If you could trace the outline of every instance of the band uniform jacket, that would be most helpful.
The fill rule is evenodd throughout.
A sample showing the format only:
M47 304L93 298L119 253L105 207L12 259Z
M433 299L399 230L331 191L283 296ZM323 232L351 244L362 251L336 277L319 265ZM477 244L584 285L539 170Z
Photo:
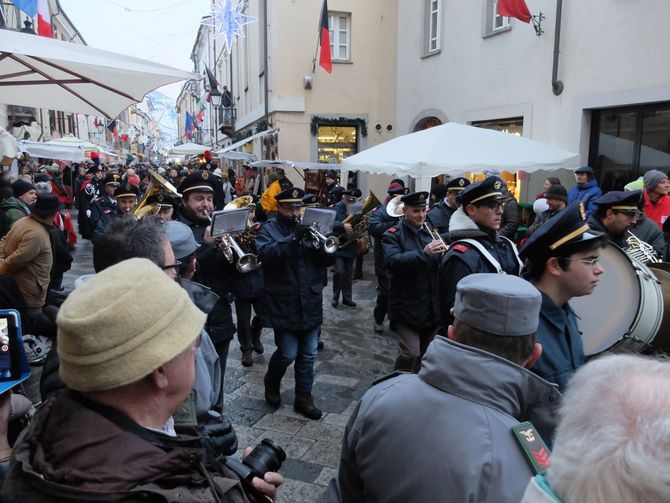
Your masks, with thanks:
M542 292L542 302L539 325L537 332L537 342L542 345L542 353L540 357L531 369L535 373L549 382L557 384L563 393L568 381L574 372L585 363L585 357L583 349L582 339L577 322L577 318L575 314L567 303L561 307L557 306L548 295Z
M448 238L449 227L449 223L452 216L456 209L448 205L445 199L442 199L439 203L433 206L427 213L427 219L434 229L438 231L444 238Z
M336 214L333 230L336 235L342 235L342 240L349 238L350 236L344 234L344 227L343 222L347 216L347 208L343 201L339 201L334 207ZM352 259L356 257L357 250L356 247L356 241L352 240L346 247L340 248L336 251L336 257Z
M442 326L446 330L447 326L454 321L450 311L454 304L457 283L465 276L475 273L497 273L497 268L470 243L457 242L461 239L473 239L480 243L484 248L499 264L503 272L519 276L521 265L515 245L508 240L499 236L497 232L483 230L470 218L466 214L461 206L453 215L450 222L450 236L451 244L448 252L444 255L439 271L439 303L442 320Z
M561 396L557 388L526 369L493 354L437 336L427 348L419 374L401 374L378 383L362 397L345 430L338 473L329 486L326 501L352 503L407 503L412 502L471 503L518 503L533 473L510 428L521 422L531 421L544 440L550 439L555 428Z
M425 246L432 242L432 236L423 228L415 229L403 219L398 225L390 228L383 236L384 257L390 280L388 312L389 320L419 328L437 327L439 323L437 285L437 272L440 259L439 255L430 255L424 252Z
M373 253L374 261L375 273L381 286L385 284L388 289L388 276L384 260L384 254L382 242L382 238L384 233L399 222L399 218L392 217L387 213L385 204L372 209L369 215L368 226L368 232L373 239L374 255Z
M322 247L314 249L308 234L299 241L294 234L297 222L278 213L275 218L270 220L262 226L256 237L256 246L264 268L265 292L263 307L265 317L274 329L287 330L310 330L322 325L322 310L323 270L334 263L334 254L326 254Z
M105 215L113 214L116 210L116 201L106 194L91 203L90 208L91 215L89 219L94 230L99 221L103 219Z

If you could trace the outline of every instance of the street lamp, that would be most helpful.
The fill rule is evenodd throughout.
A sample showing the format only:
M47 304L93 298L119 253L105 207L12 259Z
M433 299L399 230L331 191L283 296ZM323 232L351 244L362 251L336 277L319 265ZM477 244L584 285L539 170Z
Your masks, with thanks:
M219 110L221 105L222 99L222 93L214 86L210 91L210 97L213 105L215 109L215 146L219 147L218 146L218 126Z

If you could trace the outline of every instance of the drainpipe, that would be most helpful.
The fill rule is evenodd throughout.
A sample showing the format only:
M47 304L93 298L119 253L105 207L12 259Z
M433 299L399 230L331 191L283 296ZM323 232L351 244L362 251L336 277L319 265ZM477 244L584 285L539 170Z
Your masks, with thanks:
M558 96L563 92L564 88L563 82L557 79L559 55L560 36L562 7L562 0L557 0L555 29L552 76L552 90L555 95Z

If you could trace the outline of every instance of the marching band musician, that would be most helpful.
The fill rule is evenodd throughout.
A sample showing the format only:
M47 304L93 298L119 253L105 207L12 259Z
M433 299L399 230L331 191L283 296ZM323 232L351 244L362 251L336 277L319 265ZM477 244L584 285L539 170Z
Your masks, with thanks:
M537 338L542 347L542 353L531 370L547 381L558 384L560 391L564 391L569 379L579 367L585 363L582 339L575 314L568 303L570 299L591 294L596 286L603 269L598 260L606 241L603 233L591 230L585 219L586 215L582 203L573 203L535 231L520 250L520 255L526 260L524 277L532 283L542 294L542 300Z
M425 226L429 192L414 192L401 197L403 217L398 225L391 227L384 234L382 239L385 263L389 273L390 283L388 298L388 312L392 327L398 334L399 353L393 369L418 372L421 358L437 331L439 320L436 274L441 256L446 250L442 241L435 240Z
M619 191L613 191L609 192L595 200L596 211L588 218L588 223L591 228L605 234L610 241L622 248L626 247L627 232L635 223L640 213L638 206L643 192L641 190L627 192Z
M226 271L230 284L230 290L235 297L235 307L237 322L237 335L241 353L241 364L246 367L253 366L253 353L262 354L265 349L260 339L263 326L262 317L262 305L264 289L264 274L261 264L254 270L247 272L240 272L233 264L229 264ZM245 232L245 239L254 239L262 224L254 221L253 225ZM255 205L252 201L250 219L255 220ZM252 319L252 307L254 314Z
M352 240L349 244L337 250L333 278L333 296L331 304L334 308L338 308L340 293L342 294L342 303L346 306L353 307L357 306L352 297L353 267L356 256L356 241ZM353 229L351 224L343 222L348 215L348 211L351 205L355 203L362 195L360 189L357 188L343 192L341 201L335 204L336 215L333 230L335 234L339 234L344 233L344 239L353 236Z
M102 236L113 219L120 218L133 211L137 203L140 192L139 186L132 183L125 182L118 185L114 192L114 198L116 202L115 211L101 214L99 219L95 225L95 229L92 240L94 243Z
M386 204L394 197L400 195L404 195L408 193L403 181L399 179L394 179L389 185L387 191L388 196L385 199L383 204L371 210L368 222L368 231L373 240L373 245L374 249L373 253L375 273L377 280L377 295L376 304L373 311L374 319L374 331L378 333L383 332L384 326L384 320L388 311L388 298L389 280L384 259L384 254L382 242L383 234L390 228L397 224L400 219L390 216L386 210Z
M439 273L440 301L440 310L442 317L442 326L445 332L449 325L453 324L453 316L451 312L454 302L457 284L464 277L473 273L503 273L519 275L521 267L515 244L509 239L499 235L503 210L501 200L505 198L502 193L503 181L499 178L494 176L468 186L462 190L458 198L460 206L452 216L449 225L450 248L442 260Z
M213 210L213 174L204 170L196 170L187 176L179 186L178 190L182 195L182 203L178 220L187 225L193 232L198 248L196 255L198 267L193 279L197 282L205 285L212 289L220 298L208 314L206 328L219 355L222 369L222 380L225 375L225 369L230 343L236 331L232 316L232 311L229 299L229 290L226 276L223 272L227 270L229 264L223 253L219 249L210 231L210 215Z
M449 224L451 217L458 207L457 197L466 187L470 185L470 181L466 178L462 177L458 177L453 179L446 184L446 196L429 210L427 217L428 222L446 239L448 238Z
M256 237L256 246L265 270L265 288L264 309L269 322L274 330L276 350L270 359L264 381L266 402L276 409L281 405L280 384L287 368L295 361L295 411L310 419L319 419L323 414L314 403L312 391L318 334L322 323L322 284L323 270L334 263L334 256L326 253L322 247L315 248L309 238L309 227L299 222L304 191L298 188L289 188L276 195L277 216L263 225Z

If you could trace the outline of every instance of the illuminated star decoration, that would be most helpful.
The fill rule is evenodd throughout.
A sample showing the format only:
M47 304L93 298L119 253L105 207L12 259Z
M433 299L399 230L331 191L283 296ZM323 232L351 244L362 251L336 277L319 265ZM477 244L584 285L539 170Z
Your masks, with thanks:
M230 54L236 37L244 38L244 32L241 26L254 22L258 18L246 15L241 11L244 9L244 2L240 1L233 5L233 0L222 0L220 4L216 4L212 5L211 18L204 19L201 24L214 27L214 38L222 36L224 45L223 50L225 54Z

